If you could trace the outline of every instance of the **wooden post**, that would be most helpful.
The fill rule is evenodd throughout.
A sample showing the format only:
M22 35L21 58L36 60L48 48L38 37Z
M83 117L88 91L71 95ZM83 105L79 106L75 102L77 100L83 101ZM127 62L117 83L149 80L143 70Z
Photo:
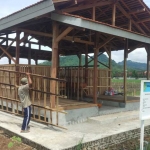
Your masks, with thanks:
M125 43L124 56L124 102L126 105L127 97L127 88L126 84L127 80L127 68L126 63L128 55L128 39L125 39Z
M96 33L96 37L95 46L97 48L94 48L94 71L93 76L94 74L93 83L93 101L96 105L97 101L97 90L98 76L98 72L97 68L98 56L97 58L99 50L98 48L99 42L99 37L98 33Z
M147 81L148 80L150 79L150 45L148 45L146 49L147 53L147 75L146 73L147 77Z
M35 59L35 64L38 65L38 61L39 60Z
M115 26L115 22L116 14L116 4L113 4L112 15L112 25Z
M17 31L16 34L16 64L19 64L19 60L20 50L20 31Z
M9 64L11 64L11 60L12 59L8 58Z
M20 51L20 31L16 31L16 71L19 71L19 65L18 67L19 63ZM16 84L19 85L19 74L16 74Z
M130 30L131 32L132 28L132 23L131 19L129 19L129 23L128 30Z
M79 68L81 65L82 59L81 55L82 56L80 52L79 57Z
M88 86L88 78L87 80L88 74L88 45L86 44L85 58L85 82Z
M112 72L112 67L111 54L111 47L109 50L109 86L111 86L111 79L112 73L111 70Z
M57 74L58 56L58 42L56 42L56 37L57 39L59 27L57 22L54 21L53 24L53 34L52 49L52 61L51 72L51 76L52 78L56 78ZM56 93L56 81L52 80L50 86L50 92L54 94ZM54 95L50 95L50 97L51 107L53 108L55 107L55 103L56 97Z
M31 43L29 43L29 47L28 56L28 64L31 65Z

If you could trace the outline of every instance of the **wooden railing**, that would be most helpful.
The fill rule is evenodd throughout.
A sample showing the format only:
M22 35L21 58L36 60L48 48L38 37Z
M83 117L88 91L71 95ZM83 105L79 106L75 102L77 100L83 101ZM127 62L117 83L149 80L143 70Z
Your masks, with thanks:
M61 97L58 88L59 83L66 83L66 81L61 79L53 78L41 75L31 73L31 75L33 82L32 88L30 90L30 94L32 102L32 119L41 122L49 124L60 128L65 128L61 126L59 124L59 113L67 114L66 113L66 112L59 110L59 97ZM16 85L16 78L19 78L19 82L21 78L25 76L25 72L16 71L12 70L0 69L0 108L1 110L19 115L22 115L23 111L18 95L18 85ZM50 93L50 80L54 80L57 84L55 93ZM50 94L51 95L55 95L56 99L56 106L55 108L51 108Z

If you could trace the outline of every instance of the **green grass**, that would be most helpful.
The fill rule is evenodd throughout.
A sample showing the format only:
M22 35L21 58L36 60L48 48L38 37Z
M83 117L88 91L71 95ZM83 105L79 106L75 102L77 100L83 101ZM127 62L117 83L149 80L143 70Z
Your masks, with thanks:
M141 80L137 79L127 79L127 83L141 83ZM112 81L111 79L112 83L123 83L124 80L122 79L112 79Z

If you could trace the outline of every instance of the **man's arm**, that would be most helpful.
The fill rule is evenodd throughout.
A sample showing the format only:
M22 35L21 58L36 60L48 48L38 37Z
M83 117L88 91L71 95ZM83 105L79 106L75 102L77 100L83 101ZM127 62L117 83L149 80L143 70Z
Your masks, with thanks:
M31 85L32 83L31 76L30 78L30 73L26 73L26 74L28 78L28 84Z

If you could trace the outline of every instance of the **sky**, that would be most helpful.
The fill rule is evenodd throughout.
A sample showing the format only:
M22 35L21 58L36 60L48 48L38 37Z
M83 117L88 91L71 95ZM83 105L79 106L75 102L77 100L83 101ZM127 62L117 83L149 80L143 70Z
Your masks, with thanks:
M0 18L4 17L25 7L35 3L39 1L40 0L0 0L0 4L1 8L0 13ZM132 60L137 62L146 63L147 59L146 61L147 56L146 52L144 48L140 48L142 49L137 49L129 54L128 59L128 60ZM116 61L117 62L119 62L123 60L123 51L116 51L112 52L112 59ZM3 58L1 59L0 60L0 64L6 64L8 63L8 59L7 58ZM148 5L146 6L150 7L150 0L142 0ZM21 59L20 62L22 64L27 63L27 60L25 59ZM35 63L32 59L31 63L33 64ZM39 62L41 62L40 60Z

